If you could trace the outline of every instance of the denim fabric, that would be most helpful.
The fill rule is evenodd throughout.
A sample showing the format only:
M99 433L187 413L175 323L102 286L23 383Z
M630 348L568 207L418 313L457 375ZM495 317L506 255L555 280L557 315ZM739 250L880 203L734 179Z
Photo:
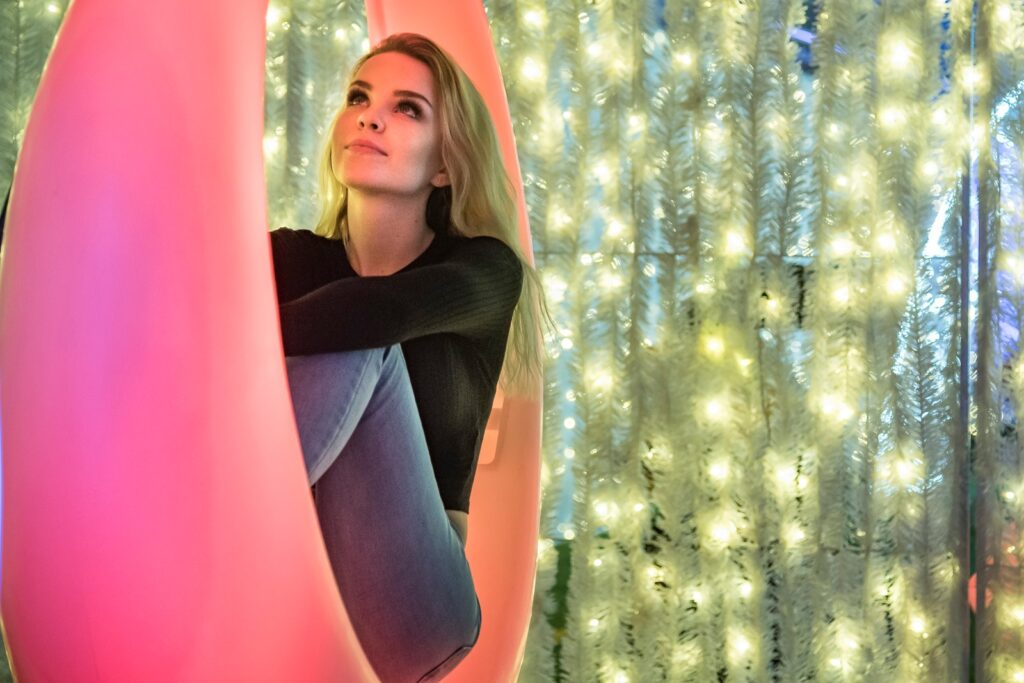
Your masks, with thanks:
M360 643L382 683L417 683L440 680L466 656L478 638L482 614L460 537L443 509L400 345L328 354L285 357L292 402L320 526L336 580Z

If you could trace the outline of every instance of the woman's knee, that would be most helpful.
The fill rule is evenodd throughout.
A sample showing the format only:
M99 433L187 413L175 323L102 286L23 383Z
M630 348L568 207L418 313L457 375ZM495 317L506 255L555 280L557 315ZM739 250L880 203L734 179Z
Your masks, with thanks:
M482 613L480 607L479 600L477 600L476 618L463 633L463 638L452 652L447 653L441 661L418 679L416 683L429 683L440 680L456 668L471 651L478 641L482 623Z

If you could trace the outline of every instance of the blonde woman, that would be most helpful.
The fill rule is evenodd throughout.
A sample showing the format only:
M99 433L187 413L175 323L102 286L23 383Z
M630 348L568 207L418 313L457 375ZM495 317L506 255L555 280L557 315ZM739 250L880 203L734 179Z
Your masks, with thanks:
M434 42L413 33L387 37L355 64L343 105L332 122L320 169L322 215L314 231L280 228L271 232L283 340L294 411L320 525L337 583L362 646L383 683L439 680L475 645L483 618L464 550L468 534L469 500L481 441L499 379L513 394L536 384L542 371L537 317L546 315L537 276L518 247L516 207L486 104L461 69Z

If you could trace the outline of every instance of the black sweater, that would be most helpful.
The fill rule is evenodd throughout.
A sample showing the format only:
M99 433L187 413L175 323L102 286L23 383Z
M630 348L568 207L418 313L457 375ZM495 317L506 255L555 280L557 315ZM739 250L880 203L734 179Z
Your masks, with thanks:
M280 228L270 232L283 342L285 355L305 355L401 344L444 508L467 512L480 447L502 366L512 314L522 289L523 269L514 252L500 240L488 237L466 238L437 234L425 252L396 274L361 277L350 267L342 241L324 238L309 231Z

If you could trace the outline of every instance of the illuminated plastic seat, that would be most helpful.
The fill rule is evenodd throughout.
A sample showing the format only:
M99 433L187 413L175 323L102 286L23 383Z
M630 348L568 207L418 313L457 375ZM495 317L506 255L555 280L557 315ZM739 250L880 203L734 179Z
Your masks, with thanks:
M0 278L0 397L3 469L3 533L0 611L10 662L18 681L374 681L333 580L308 488L289 400L269 249L262 156L266 2L198 0L140 3L125 0L78 0L70 5L43 73L15 171ZM521 659L532 595L539 506L539 400L502 402L499 397L473 492L468 552L485 615L480 641L449 680L513 681ZM480 3L446 3L444 17L417 16L412 3L370 3L371 30L415 30L433 37L465 66L494 109L514 179L518 180L507 107ZM521 238L530 246L520 188Z

